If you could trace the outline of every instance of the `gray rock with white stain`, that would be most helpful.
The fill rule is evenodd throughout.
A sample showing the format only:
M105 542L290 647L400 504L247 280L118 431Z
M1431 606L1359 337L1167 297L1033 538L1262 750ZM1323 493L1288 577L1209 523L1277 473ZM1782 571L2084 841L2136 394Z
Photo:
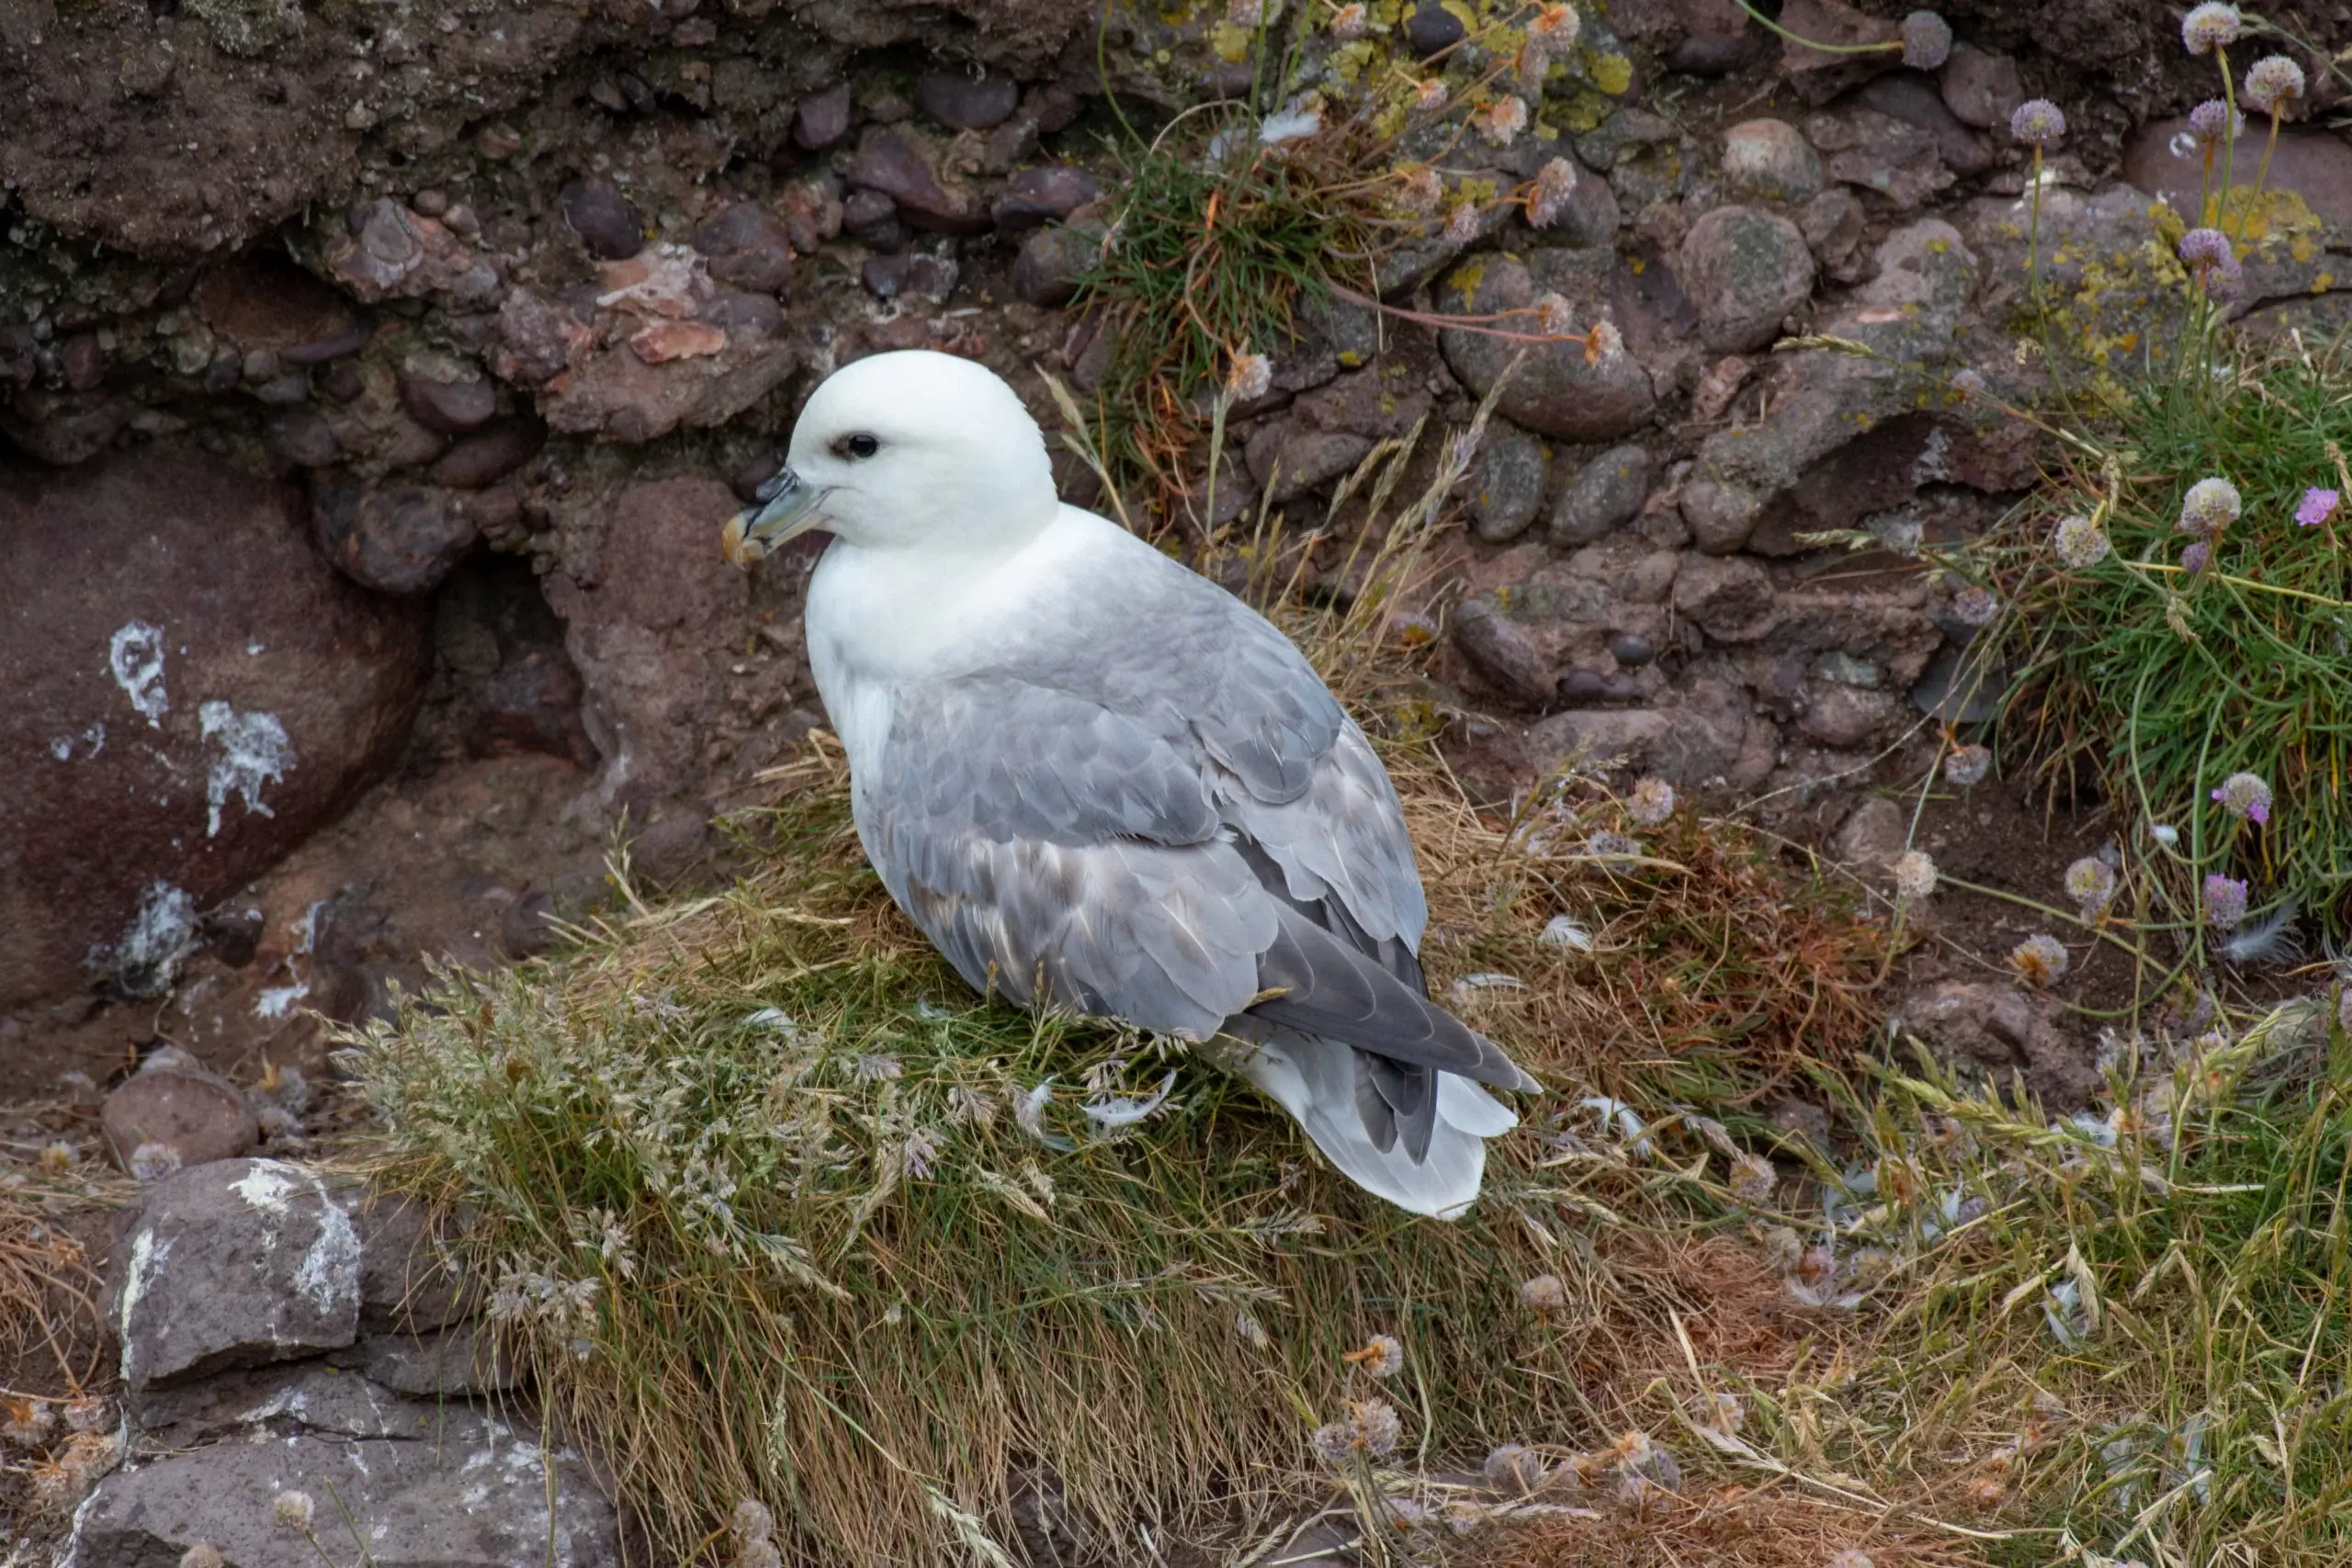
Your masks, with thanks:
M317 1172L275 1159L222 1160L182 1171L151 1187L122 1247L113 1308L121 1340L123 1382L134 1393L189 1380L219 1369L291 1359L350 1345L358 1334L362 1243L356 1230Z

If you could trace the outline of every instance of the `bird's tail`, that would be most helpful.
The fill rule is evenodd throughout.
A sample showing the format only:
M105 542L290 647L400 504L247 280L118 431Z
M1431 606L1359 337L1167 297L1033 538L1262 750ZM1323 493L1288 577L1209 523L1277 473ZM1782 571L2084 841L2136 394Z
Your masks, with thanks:
M1346 1043L1261 1024L1250 1029L1250 1040L1234 1043L1227 1064L1288 1111L1337 1170L1373 1194L1412 1213L1450 1220L1462 1217L1480 1192L1487 1141L1516 1127L1518 1116L1479 1084L1453 1073L1436 1073L1436 1113L1428 1149L1419 1160L1412 1157L1400 1139L1381 1149L1368 1133L1358 1104L1359 1053Z

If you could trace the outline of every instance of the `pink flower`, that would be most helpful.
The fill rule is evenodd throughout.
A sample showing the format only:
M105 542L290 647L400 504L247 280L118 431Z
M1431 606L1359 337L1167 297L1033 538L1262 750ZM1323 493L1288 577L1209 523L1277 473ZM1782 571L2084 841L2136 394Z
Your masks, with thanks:
M2306 491L2295 513L2295 521L2301 526L2313 526L2327 522L2342 498L2337 491L2313 487Z

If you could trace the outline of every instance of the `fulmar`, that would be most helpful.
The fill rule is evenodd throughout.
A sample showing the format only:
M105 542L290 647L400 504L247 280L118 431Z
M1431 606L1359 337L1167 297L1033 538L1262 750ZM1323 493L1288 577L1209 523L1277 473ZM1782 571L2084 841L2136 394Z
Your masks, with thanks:
M1487 1140L1515 1126L1516 1114L1480 1086L1523 1091L1538 1087L1498 1046L1430 1001L1417 953L1427 909L1398 797L1372 746L1298 649L1273 625L1229 593L1100 515L1059 502L1041 430L1007 383L980 365L945 354L904 350L853 361L817 387L794 426L786 464L724 528L725 554L744 564L811 528L833 535L808 586L805 633L813 678L850 765L854 828L894 900L975 989L1204 1043L1292 1115L1337 1169L1374 1194L1416 1213L1458 1217L1478 1194Z

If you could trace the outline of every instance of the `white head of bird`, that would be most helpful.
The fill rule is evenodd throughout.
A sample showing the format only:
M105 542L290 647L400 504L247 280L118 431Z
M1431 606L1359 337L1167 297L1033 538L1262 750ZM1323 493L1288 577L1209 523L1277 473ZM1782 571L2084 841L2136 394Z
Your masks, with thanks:
M981 365L944 353L910 349L862 358L832 373L810 396L793 429L786 466L759 489L756 504L729 520L721 545L729 559L746 565L804 532L822 528L860 549L989 557L1017 549L1054 522L1058 504L1046 444L1035 422L1006 382Z

